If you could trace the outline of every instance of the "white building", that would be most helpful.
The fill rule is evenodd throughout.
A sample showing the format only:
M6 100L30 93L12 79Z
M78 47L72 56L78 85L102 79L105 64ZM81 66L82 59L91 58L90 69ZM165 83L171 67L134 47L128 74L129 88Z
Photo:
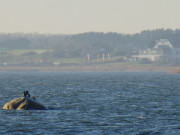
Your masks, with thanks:
M172 44L166 39L160 39L152 49L148 48L147 50L141 50L139 51L139 55L134 55L133 58L135 61L140 61L144 60L149 61L165 61L167 62L173 60L180 60L180 49L178 48L174 48Z

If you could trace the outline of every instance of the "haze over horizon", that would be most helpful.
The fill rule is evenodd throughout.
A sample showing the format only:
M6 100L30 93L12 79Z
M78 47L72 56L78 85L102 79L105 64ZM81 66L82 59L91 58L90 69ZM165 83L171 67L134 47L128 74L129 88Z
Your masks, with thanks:
M0 14L1 18L0 25L0 32L11 33L19 32L28 33L36 32L39 33L62 34L75 34L87 32L103 32L105 33L110 32L125 33L129 34L138 33L144 30L150 30L162 28L167 29L180 29L180 7L179 9L180 1L178 0L138 0L97 0L43 0L30 0L32 1L18 0L14 1L8 0L0 0L1 3L0 8Z

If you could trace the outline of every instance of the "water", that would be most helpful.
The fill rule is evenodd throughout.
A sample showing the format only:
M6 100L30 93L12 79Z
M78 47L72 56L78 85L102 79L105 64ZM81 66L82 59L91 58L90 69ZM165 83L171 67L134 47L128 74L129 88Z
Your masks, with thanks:
M176 74L170 74L158 72L154 73L150 72L87 72L11 72L0 72L0 134L28 135L29 134L51 134L74 135L154 135L176 135L180 134L180 75ZM50 109L48 110L23 110L19 111L13 110L2 110L3 105L10 100L22 96L22 92L27 89L28 89L31 95L35 96L37 100Z

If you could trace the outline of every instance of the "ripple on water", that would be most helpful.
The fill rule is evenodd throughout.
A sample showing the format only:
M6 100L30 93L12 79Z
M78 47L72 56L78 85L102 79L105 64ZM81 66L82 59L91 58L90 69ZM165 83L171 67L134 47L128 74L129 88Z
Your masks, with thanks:
M18 111L14 110L10 111L0 109L0 134L70 134L74 135L78 134L100 134L98 135L111 134L116 135L123 134L142 135L146 134L153 135L169 134L174 135L180 133L179 119L180 117L180 102L179 100L180 96L179 91L180 75L173 75L162 73L156 73L110 72L65 72L14 72L0 72L0 104L3 105L8 101L22 95L22 91L28 89L32 95L34 95L39 102L44 104L50 110L24 110Z

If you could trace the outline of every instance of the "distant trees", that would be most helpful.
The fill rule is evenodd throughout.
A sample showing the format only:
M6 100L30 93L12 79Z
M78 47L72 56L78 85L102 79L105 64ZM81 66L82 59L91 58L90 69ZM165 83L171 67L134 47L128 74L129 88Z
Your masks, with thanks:
M146 30L136 34L129 34L111 33L107 33L93 32L71 35L59 35L43 34L33 33L29 34L19 33L10 34L0 33L0 50L4 49L8 50L9 49L40 49L51 50L50 54L54 57L81 57L89 53L93 53L93 54L101 52L103 50L109 53L114 56L128 56L133 54L137 52L141 49L145 49L154 47L155 41L164 38L168 39L172 43L175 48L180 48L180 29L175 30L167 29L158 29L154 30Z
M12 50L10 49L30 49L30 42L31 44L30 40L26 39L28 38L23 38L19 37L21 38L11 39L13 38L7 39L5 40L0 42L0 48L8 49Z

